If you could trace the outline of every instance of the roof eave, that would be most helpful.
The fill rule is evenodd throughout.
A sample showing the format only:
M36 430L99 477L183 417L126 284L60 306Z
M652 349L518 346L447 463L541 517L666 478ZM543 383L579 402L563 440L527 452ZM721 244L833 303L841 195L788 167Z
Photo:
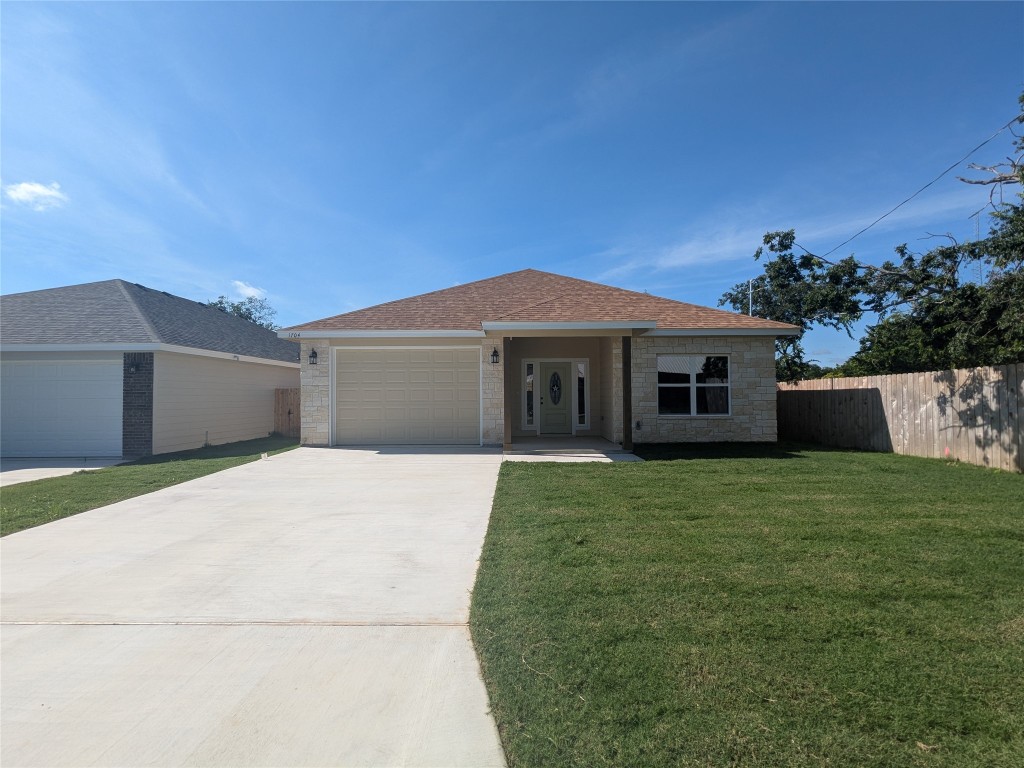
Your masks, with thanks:
M513 331L536 330L540 331L563 330L654 330L658 324L653 320L641 320L639 321L570 321L566 322L508 321L485 321L481 324L484 331Z
M667 336L684 337L707 336L761 336L782 337L799 335L799 328L794 327L790 330L774 328L660 328L645 332L642 336L655 336L662 337Z
M49 353L126 352L130 353L147 352L166 352L270 365L299 368L300 364L298 360L292 361L250 355L156 342L138 343L0 343L0 352L11 353Z
M310 339L356 338L482 338L486 335L483 331L459 329L308 329L296 328L298 329L281 329L278 333L279 338L295 341Z

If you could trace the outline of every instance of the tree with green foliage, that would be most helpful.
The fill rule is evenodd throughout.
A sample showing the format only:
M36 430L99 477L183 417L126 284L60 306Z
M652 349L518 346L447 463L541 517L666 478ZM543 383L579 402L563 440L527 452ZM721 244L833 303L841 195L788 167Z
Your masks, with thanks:
M795 230L768 232L753 258L764 259L764 273L753 281L752 300L747 282L735 286L722 297L718 304L800 326L803 332L816 325L848 331L869 312L878 315L879 323L869 327L856 354L833 372L842 375L868 375L997 365L1024 361L1024 195L1017 194L1015 202L998 202L991 194L992 224L986 239L961 244L949 235L944 243L922 254L913 253L905 243L895 249L896 258L877 266L861 262L852 256L833 261L813 254L797 244ZM783 380L810 378L822 369L806 359L800 336L777 341L777 376ZM1024 138L1018 137L1016 146L1022 155L998 166L972 168L993 172L993 178L980 181L963 179L969 183L992 184L1001 191L1005 184L1024 184ZM980 265L987 274L978 282L967 278ZM1020 96L1021 113L1013 122L1024 125L1024 94Z
M251 296L241 301L231 301L222 295L217 300L208 302L208 305L256 324L270 330L277 330L278 326L273 323L276 312L265 297L255 297Z

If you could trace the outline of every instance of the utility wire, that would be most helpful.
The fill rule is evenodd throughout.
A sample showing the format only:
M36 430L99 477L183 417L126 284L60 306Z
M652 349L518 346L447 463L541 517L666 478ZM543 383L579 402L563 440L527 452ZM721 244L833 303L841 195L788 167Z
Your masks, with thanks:
M978 145L959 160L950 166L937 176L903 201L852 236L823 255L822 258L826 257L843 247L870 229L916 197L969 158L976 152L990 142L1015 123L1021 121L1021 117L1017 116L999 129L990 137Z

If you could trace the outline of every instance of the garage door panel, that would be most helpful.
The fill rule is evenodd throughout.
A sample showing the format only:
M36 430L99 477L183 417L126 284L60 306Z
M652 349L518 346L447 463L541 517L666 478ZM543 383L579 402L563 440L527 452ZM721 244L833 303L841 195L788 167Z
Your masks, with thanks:
M409 394L407 390L403 389L388 388L385 392L385 399L387 403L406 402Z
M461 443L473 443L478 441L478 432L475 430L468 427L461 427L457 429L456 440Z
M2 361L3 389L0 438L0 454L5 456L54 457L120 456L122 452L122 431L123 365L121 355L101 360L73 361Z
M479 399L480 353L478 349L419 349L359 350L339 348L335 352L335 444L383 443L414 444L479 443ZM367 407L383 403L384 409Z

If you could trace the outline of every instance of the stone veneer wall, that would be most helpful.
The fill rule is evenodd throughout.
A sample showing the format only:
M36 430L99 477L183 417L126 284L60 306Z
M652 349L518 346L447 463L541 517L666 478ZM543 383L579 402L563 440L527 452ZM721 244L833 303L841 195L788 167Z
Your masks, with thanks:
M311 342L303 341L301 345L301 361L300 378L301 444L311 446L328 446L330 435L330 360L331 350L327 340ZM318 357L318 364L312 366L307 362L311 349L316 349Z
M632 340L633 436L634 442L716 442L720 441L773 442L777 440L774 338L769 336L746 337L724 336L720 337L637 337ZM730 355L731 416L667 416L658 414L657 354ZM637 420L643 424L641 430L634 427ZM616 361L616 368L621 371L621 365Z
M483 445L502 445L504 437L504 371L506 363L502 347L502 339L485 338L481 344L481 354L482 438ZM491 353L496 347L499 351L500 361L497 365L490 362Z

